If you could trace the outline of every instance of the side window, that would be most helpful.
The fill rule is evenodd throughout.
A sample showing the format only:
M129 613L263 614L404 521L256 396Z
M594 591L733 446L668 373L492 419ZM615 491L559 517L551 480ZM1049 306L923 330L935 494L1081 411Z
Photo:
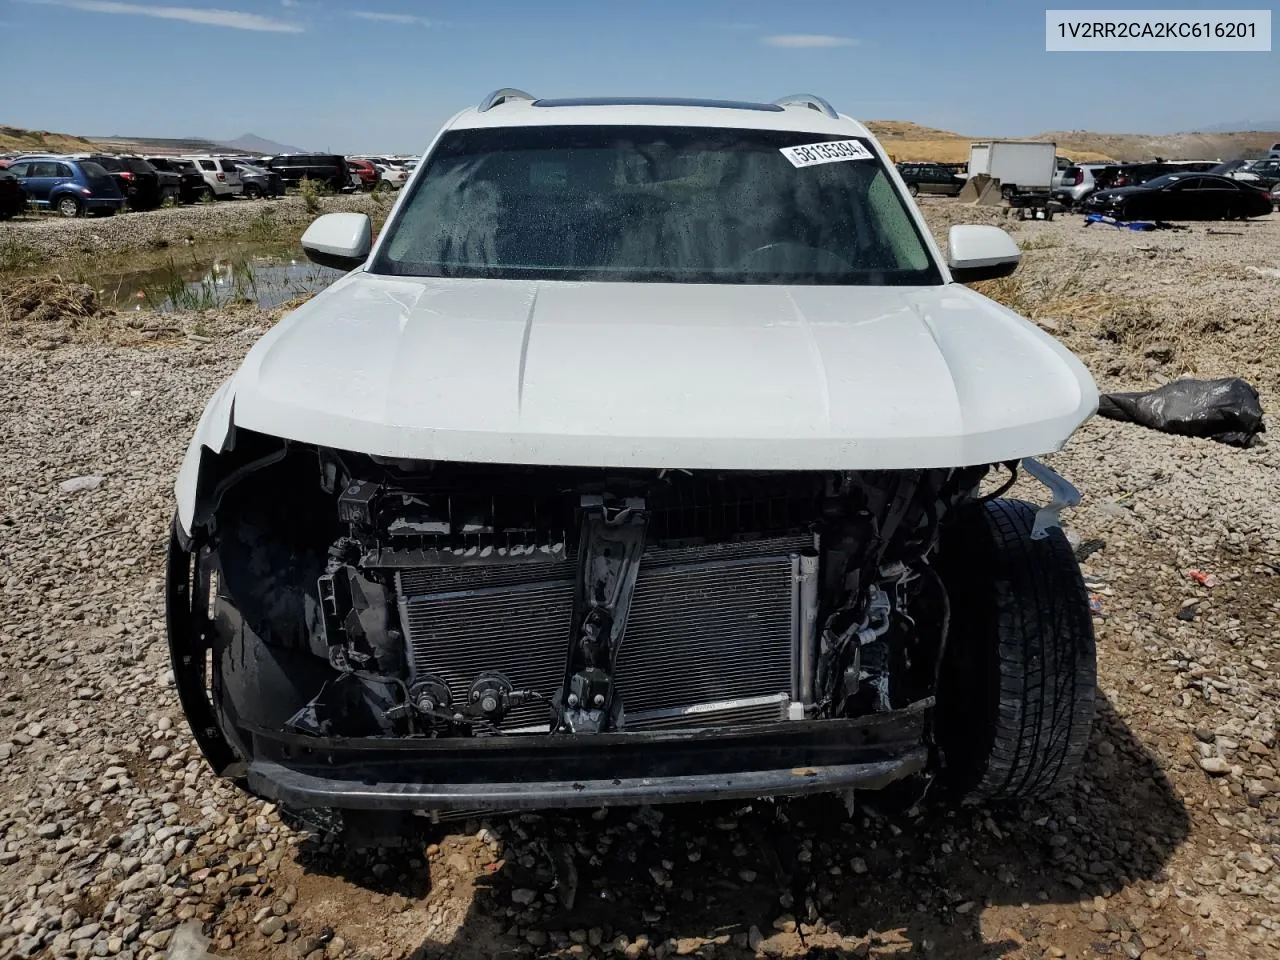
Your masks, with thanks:
M208 171L216 171L217 167L214 161L202 159L198 161L201 169Z
M13 176L21 178L31 176L30 170L33 164L23 162L14 164L7 169Z
M881 234L892 251L897 264L907 268L919 270L928 268L929 261L923 245L917 240L910 217L896 191L883 171L877 171L868 187L866 197L868 207L878 223Z
M221 159L219 162L221 169L225 172L236 172L236 164L233 160L227 159Z
M47 161L32 163L32 171L31 176L36 177L54 177L58 176L57 169L60 165L56 163Z
M69 178L73 177L73 173L69 165L62 163L58 163L54 165L55 167L55 172L51 175L61 178Z

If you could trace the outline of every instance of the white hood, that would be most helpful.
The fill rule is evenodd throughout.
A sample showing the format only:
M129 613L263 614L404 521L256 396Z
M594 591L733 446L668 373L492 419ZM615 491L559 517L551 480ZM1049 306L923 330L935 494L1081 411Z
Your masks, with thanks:
M958 284L922 288L486 281L380 277L357 271L287 317L256 344L228 386L235 426L303 442L392 457L529 464L750 469L863 469L943 467L1002 461L1056 450L1096 407L1097 391L1085 367L1060 344L1011 312Z

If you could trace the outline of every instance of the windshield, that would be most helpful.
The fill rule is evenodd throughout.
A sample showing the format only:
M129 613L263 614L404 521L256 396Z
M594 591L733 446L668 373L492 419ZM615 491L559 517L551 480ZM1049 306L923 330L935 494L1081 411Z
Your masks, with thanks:
M79 164L82 171L87 178L91 180L103 179L109 177L108 171L102 166L97 163L90 161L80 161Z
M865 142L809 133L705 128L563 126L454 131L443 136L388 231L371 271L395 275L527 279L732 283L855 284L938 284L942 279L901 196ZM787 156L782 149L816 144L817 148Z

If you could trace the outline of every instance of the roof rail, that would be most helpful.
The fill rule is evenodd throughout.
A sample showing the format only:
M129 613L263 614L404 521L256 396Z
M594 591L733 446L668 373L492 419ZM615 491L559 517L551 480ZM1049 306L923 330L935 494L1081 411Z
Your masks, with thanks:
M838 114L827 100L816 95L803 93L790 95L778 99L772 102L778 106L801 105L817 111L832 119L839 119Z
M481 113L510 100L525 100L532 101L536 98L521 90L514 88L501 88L488 95L481 103L478 109Z

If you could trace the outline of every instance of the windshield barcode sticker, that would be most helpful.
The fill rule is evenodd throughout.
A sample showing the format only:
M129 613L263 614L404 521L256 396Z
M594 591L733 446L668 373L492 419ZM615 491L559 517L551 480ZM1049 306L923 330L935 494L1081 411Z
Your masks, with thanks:
M853 160L867 160L874 159L872 153L858 140L851 139L840 141L827 141L810 144L780 148L780 152L786 157L793 166L799 168L817 164L829 163Z

